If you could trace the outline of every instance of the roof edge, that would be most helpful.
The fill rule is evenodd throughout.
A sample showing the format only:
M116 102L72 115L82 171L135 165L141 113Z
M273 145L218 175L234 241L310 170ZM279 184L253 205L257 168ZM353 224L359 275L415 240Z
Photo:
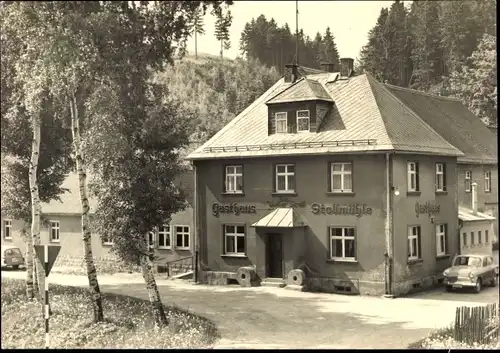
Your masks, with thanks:
M458 98L449 96L441 96L433 94L428 93L421 91L409 88L397 86L395 85L385 83L381 83L381 85L386 86L400 90L406 91L418 94L425 96L436 98L449 101L461 102Z

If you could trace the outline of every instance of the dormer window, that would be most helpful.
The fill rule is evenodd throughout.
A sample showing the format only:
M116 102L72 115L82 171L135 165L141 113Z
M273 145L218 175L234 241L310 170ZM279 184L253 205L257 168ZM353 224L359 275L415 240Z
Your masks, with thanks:
M303 132L309 132L310 130L310 117L309 110L300 110L298 111L297 112L297 131L298 133Z
M275 114L276 126L276 133L287 133L287 112L278 112Z

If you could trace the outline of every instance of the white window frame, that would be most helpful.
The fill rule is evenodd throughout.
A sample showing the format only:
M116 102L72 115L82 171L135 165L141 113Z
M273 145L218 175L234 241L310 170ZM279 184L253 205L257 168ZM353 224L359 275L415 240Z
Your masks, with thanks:
M487 192L491 192L491 171L485 171L485 178L484 191Z
M472 173L471 171L466 171L465 174L465 192L471 192Z
M176 249L183 250L190 250L190 238L191 234L189 225L176 225L174 226L175 232L175 239ZM180 247L178 241L178 236L181 235L182 237L182 244ZM181 228L181 231L178 230L178 228ZM186 246L186 242L187 240L187 244ZM187 231L185 229L186 227Z
M10 219L4 219L2 223L2 227L3 239L6 240L12 240L12 220ZM8 232L7 230L8 228Z
M329 226L329 244L330 252L329 250L330 259L335 260L346 260L355 261L356 259L357 247L356 242L356 231L355 227L337 226ZM338 257L334 256L332 242L340 239L342 242L342 257ZM346 257L346 240L353 240L355 249L355 257ZM342 236L333 235L333 229L342 229ZM354 236L346 236L346 229L352 229Z
M294 185L296 182L295 177L295 164L276 164L275 169L275 192L278 193L294 193L296 189L290 189L289 181L288 178L289 176L293 176L294 180ZM285 181L285 189L282 190L278 189L279 183L278 184L279 177L284 177ZM278 172L278 167L285 167L285 171L283 172ZM288 169L291 165L294 169L294 170L293 172L289 172Z
M60 222L58 221L50 220L49 223L49 239L51 243L59 243L60 241ZM53 230L56 230L57 232L57 239L54 239L53 236Z
M171 229L172 229L170 225L164 225L158 227L156 234L155 233L156 237L157 248L160 249L171 249L172 247L172 238L171 233L172 235ZM163 235L163 244L160 244L160 234ZM168 240L169 245L165 245L167 244L167 238L169 241Z
M436 171L435 169L436 177L436 191L445 191L445 170L444 163L436 163Z
M296 113L296 117L297 133L310 132L310 111L308 110L298 110ZM299 130L299 120L306 120L307 118L307 129L305 130ZM305 113L303 112L307 112L307 117L303 116L304 117L299 117L299 113Z
M338 162L332 162L330 168L331 173L330 178L330 184L331 192L351 192L353 191L352 187L353 183L352 164L352 162L342 162L336 163ZM341 189L334 189L334 185L333 181L334 179L334 175L340 175L341 179ZM350 175L351 179L351 188L349 189L345 187L345 177L346 175ZM342 166L340 171L334 171L334 166L338 166L338 165ZM345 166L347 165L351 166L350 167L350 171L345 171Z
M241 165L229 165L225 167L225 193L230 193L239 194L243 193L243 166ZM230 190L229 187L230 183L228 181L229 179L233 179L234 190ZM237 171L237 167L241 168L241 172L239 174ZM238 177L242 178L241 179L241 183L238 183Z
M408 260L416 260L420 259L421 254L421 250L419 247L420 241L419 237L421 236L421 227L419 226L409 226L408 229L408 242L407 240L408 248ZM416 249L415 254L417 255L412 255L414 250L413 247L413 240L416 240ZM417 230L417 234L414 234L414 230Z
M223 224L223 237L224 245L223 243L224 254L226 255L241 256L246 254L246 227L241 224ZM237 242L238 244L238 238L244 238L244 252L238 252ZM227 239L229 236L234 238L233 245L234 243L234 249L228 249L232 251L228 251L227 244L228 244ZM234 232L227 232L228 227L234 227ZM243 233L239 233L238 230L239 226L243 228Z
M436 227L436 250L437 256L442 256L447 254L447 233L446 235L447 229L447 225L445 224L437 224ZM441 247L441 246L441 241L443 245L443 247Z
M287 112L276 112L275 115L275 132L278 133L287 133L288 131L288 121ZM277 123L285 121L285 131L279 131L278 126L280 125Z
M407 177L408 191L411 192L415 192L419 191L417 188L417 180L418 176L417 171L417 166L418 162L413 161L407 163ZM411 170L412 168L411 169L412 165L414 170ZM412 181L414 184L414 186L412 186Z

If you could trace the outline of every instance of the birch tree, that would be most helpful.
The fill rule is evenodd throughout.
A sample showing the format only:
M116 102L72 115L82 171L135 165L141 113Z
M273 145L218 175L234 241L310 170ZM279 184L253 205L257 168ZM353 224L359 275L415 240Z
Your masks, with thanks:
M95 63L96 49L91 42L90 20L97 3L87 2L79 5L58 2L46 3L23 2L11 4L5 8L7 15L3 24L21 46L20 54L15 66L15 79L24 97L24 104L31 119L31 128L33 132L31 161L29 170L32 214L32 233L35 244L39 243L40 211L40 201L38 185L36 177L40 150L42 98L48 96L60 108L53 118L66 120L70 111L73 135L74 153L78 171L82 209L82 234L85 260L94 311L94 321L103 321L102 301L92 254L88 210L88 198L86 194L86 177L84 161L79 144L79 112L78 105L83 105L77 98L85 99L84 92L96 77ZM43 266L38 266L40 290L43 290L41 276L43 272Z

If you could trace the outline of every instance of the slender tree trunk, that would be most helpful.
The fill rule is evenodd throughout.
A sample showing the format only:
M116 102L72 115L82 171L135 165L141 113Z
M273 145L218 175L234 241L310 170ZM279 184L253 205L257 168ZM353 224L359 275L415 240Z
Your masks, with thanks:
M33 269L34 271L33 250L33 239L29 231L28 227L25 223L21 231L24 238L26 242L26 260L25 258L26 264L26 295L28 300L31 300L35 298L34 291L34 285L33 280L34 276Z
M195 34L194 32L195 38L195 56L196 60L198 58L197 47L197 33L195 28Z
M149 296L150 303L152 308L155 320L155 324L161 327L168 326L169 323L165 313L163 307L159 293L151 266L151 262L147 255L142 255L140 259L141 270L146 286Z
M221 40L221 48L220 52L221 56L221 59L223 59L223 40Z
M37 267L36 265L37 261L36 256L32 256L32 264L33 282L33 287L34 293L38 293L39 292L39 288L37 276ZM32 248L32 254L34 254L34 248ZM32 242L33 244L33 241Z
M29 179L32 207L32 214L31 233L33 244L38 245L41 243L40 234L40 205L39 192L37 178L37 170L39 157L41 134L41 119L38 113L33 113L32 118L33 137L31 159L29 169ZM40 302L42 306L42 313L44 309L44 297L45 275L44 267L36 255L35 257L37 265L36 267Z
M82 233L84 252L84 258L86 266L89 286L91 292L94 318L94 322L104 321L102 302L102 296L100 290L95 266L92 253L90 224L89 213L90 208L89 206L86 177L86 167L82 149L81 142L79 113L76 98L74 95L70 102L70 106L72 126L72 131L77 171L79 183L79 187L82 210L81 220L82 222Z

